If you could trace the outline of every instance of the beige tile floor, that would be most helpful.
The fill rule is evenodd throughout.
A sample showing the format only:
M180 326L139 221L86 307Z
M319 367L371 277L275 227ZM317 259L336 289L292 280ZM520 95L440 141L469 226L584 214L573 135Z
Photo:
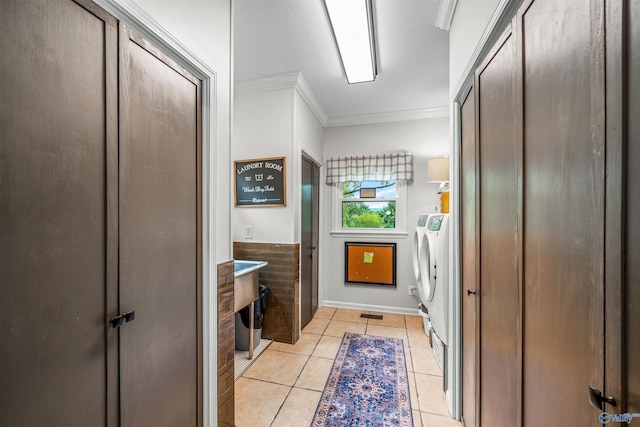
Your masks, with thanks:
M423 329L421 317L355 310L320 307L313 319L303 330L301 337L295 345L273 343L251 366L235 384L235 396L236 426L243 427L284 426L288 427L309 426L345 331L404 339L414 423L414 427L461 427L461 423L450 418L442 389L442 375ZM361 318L360 313L383 314L383 320Z

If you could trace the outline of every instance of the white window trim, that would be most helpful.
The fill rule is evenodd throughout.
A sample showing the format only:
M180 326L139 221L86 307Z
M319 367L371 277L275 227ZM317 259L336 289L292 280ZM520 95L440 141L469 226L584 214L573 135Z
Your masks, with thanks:
M333 189L332 202L332 223L331 236L348 236L371 237L407 237L406 226L407 192L407 184L405 180L396 180L396 228L392 229L353 228L342 228L342 221L342 187L341 183L332 185Z

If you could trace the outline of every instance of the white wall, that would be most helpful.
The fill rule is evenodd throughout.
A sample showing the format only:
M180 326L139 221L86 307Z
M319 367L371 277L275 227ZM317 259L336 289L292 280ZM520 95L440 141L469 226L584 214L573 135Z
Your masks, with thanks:
M297 146L315 160L321 163L323 154L323 143L324 129L301 95L296 90L295 95L295 134L294 139Z
M450 95L455 96L453 92L458 86L461 79L467 76L463 76L468 63L471 58L486 27L494 13L500 0L458 0L452 24L449 33L449 79Z
M234 103L234 135L231 150L232 161L284 156L286 164L286 207L232 207L232 241L280 243L289 244L295 243L295 230L297 191L294 179L299 175L297 169L300 161L295 157L294 142L294 88L254 93L236 93ZM253 226L253 239L245 239L245 226ZM231 185L234 185L235 169L231 174Z
M295 87L262 92L235 92L233 142L231 149L232 160L244 160L267 157L286 156L286 207L264 207L258 208L232 207L232 241L280 243L290 244L300 242L300 202L301 180L301 158L303 151L318 163L322 162L322 141L324 129ZM253 239L247 239L245 235L245 226L253 226Z
M323 242L322 246L323 264L320 280L323 293L322 298L325 304L356 308L373 306L375 310L405 312L414 314L419 299L408 294L408 286L415 286L415 279L413 274L412 257L413 234L418 217L422 213L432 213L439 202L438 184L427 183L427 159L448 155L449 147L449 117L366 125L325 128L324 149L324 157L377 154L381 154L406 150L414 154L414 180L408 184L407 200L406 237L393 238L347 237L331 236L333 196L332 188L325 185L323 215ZM376 286L348 285L344 284L344 244L348 241L397 242L397 288L387 288Z

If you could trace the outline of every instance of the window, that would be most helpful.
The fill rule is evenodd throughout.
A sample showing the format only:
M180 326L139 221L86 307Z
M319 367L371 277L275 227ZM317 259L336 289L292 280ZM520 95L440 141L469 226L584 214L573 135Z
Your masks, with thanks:
M327 158L326 177L325 183L334 187L333 222L331 235L342 234L396 235L406 236L405 224L406 182L413 179L413 156L410 152L363 156L335 157Z
M403 180L397 181L351 181L335 184L334 222L333 233L357 233L384 234L405 233L402 214L404 203L405 185Z
M343 183L342 208L342 228L387 228L395 229L396 225L396 185L395 181L389 181L375 182L371 181L355 182L352 181Z

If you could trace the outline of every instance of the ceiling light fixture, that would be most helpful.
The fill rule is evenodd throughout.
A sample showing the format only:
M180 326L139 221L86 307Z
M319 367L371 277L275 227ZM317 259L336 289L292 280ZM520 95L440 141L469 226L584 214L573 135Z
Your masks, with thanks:
M374 81L377 73L375 49L375 40L373 24L372 0L324 0L325 7L328 15L339 52L344 71L349 84Z

